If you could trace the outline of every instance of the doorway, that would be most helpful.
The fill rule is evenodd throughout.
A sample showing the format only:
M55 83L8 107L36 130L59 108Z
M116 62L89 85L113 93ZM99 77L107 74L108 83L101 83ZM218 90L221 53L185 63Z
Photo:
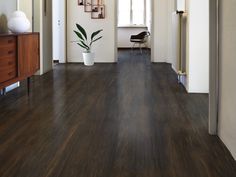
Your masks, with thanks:
M149 61L151 61L152 31L152 18L153 20L152 14L153 0L127 0L118 0L116 6L116 14L117 18L116 25L116 36L117 34L116 44L118 56L118 62L120 59L119 55L126 54L130 54L131 58L133 56L147 57ZM147 36L143 35L142 42L134 42L138 39L131 40L131 36L135 37L141 33L145 33L145 31Z

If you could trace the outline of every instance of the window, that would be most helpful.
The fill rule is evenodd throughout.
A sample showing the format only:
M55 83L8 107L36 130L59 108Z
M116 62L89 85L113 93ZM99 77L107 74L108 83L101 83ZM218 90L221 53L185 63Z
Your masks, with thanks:
M147 0L119 0L118 7L118 26L138 25L145 25L145 5L146 7L145 1Z

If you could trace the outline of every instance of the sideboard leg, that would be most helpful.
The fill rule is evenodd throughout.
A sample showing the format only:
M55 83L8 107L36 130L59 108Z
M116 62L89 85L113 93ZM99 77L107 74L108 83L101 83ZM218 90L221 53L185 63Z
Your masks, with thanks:
M0 95L6 95L6 89L4 87L1 91L0 89Z
M3 95L6 95L6 88L3 88Z
M27 79L27 85L28 97L30 95L30 91L31 81L29 76Z

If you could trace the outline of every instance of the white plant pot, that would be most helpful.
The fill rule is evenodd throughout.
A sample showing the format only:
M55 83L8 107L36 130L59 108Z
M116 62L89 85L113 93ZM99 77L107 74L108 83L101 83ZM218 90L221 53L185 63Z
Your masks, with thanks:
M87 66L91 66L94 65L94 61L95 55L94 53L90 53L84 52L83 55L84 64Z

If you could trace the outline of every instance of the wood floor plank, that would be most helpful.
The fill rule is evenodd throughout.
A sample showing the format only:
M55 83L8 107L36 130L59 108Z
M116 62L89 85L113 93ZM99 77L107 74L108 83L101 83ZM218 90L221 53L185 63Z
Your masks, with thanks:
M28 98L26 90L26 83L22 83L21 87L0 98L0 177L158 177L236 177L236 164L229 152L218 137L208 135L208 94L187 94L184 88L177 83L176 76L170 65L165 63L153 64L149 61L150 53L145 53L141 56L137 51L131 52L127 50L119 52L119 62L115 64L97 64L92 67L86 67L80 64L57 65L53 71L46 74L41 77L35 76L32 82L32 92Z

